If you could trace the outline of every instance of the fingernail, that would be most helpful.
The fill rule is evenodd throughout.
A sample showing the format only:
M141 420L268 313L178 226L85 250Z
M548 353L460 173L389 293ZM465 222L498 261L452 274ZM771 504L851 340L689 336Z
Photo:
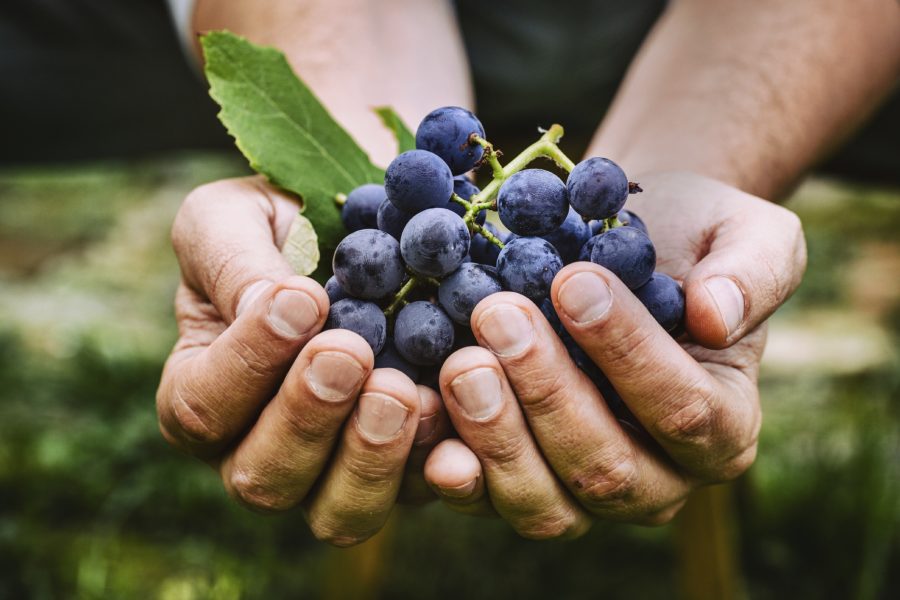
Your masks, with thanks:
M471 418L477 420L485 420L497 414L502 406L501 388L499 378L492 368L479 368L456 377L451 384L454 397L461 408Z
M574 275L565 281L559 290L558 299L562 309L575 323L584 324L599 319L607 313L612 303L611 291L605 280L595 273L583 272Z
M515 306L502 304L491 308L481 315L477 323L479 332L491 351L500 356L514 356L522 352L531 344L533 337L533 329L530 317L522 310Z
M346 400L350 394L356 390L360 384L364 374L362 366L348 355L338 352L318 352L313 358L305 374L308 383L314 394L322 400L334 402Z
M706 280L705 284L706 288L712 297L729 336L739 328L744 316L744 298L740 289L732 279L722 276L715 276Z
M438 414L433 414L428 416L420 418L414 438L414 445L419 445L429 441L435 432L438 424Z
M471 495L477 484L477 478L467 483L454 487L449 487L437 486L440 491L440 493L448 497L459 499L465 498Z
M273 282L266 280L260 280L248 286L242 294L240 299L236 308L236 318L240 316L246 309L268 289L273 285Z
M397 435L401 431L410 411L401 403L392 397L379 393L367 393L360 396L359 403L358 422L360 430L371 440L375 442L381 442L389 440Z
M317 303L306 293L295 290L283 289L276 294L269 309L268 320L273 327L288 337L297 337L306 333L314 327L319 317L319 311Z

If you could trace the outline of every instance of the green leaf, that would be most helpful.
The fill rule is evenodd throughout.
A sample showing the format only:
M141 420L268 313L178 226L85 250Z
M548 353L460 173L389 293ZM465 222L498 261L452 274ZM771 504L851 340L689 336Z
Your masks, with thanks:
M337 193L347 193L363 183L383 182L383 171L371 163L367 155L331 116L309 89L294 73L282 53L275 49L255 45L243 38L227 32L211 32L200 38L206 62L205 70L212 98L221 106L219 117L254 170L264 175L275 185L300 195L303 201L302 212L316 231L302 230L307 244L310 235L317 235L320 252L328 257L346 233L340 219L340 210L333 200Z
M373 109L387 128L392 131L397 141L399 153L415 149L415 138L413 134L404 123L400 117L392 107L388 106L382 106Z

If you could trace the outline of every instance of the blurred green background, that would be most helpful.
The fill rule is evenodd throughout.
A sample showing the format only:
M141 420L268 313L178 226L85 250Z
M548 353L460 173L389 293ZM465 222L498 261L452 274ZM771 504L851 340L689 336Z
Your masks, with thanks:
M242 598L331 597L671 598L684 580L704 571L704 563L684 566L684 549L703 537L683 522L655 529L600 524L578 541L533 543L519 538L501 522L460 517L434 504L423 509L398 509L386 533L370 544L345 552L313 542L299 513L272 518L253 515L230 502L212 470L169 449L157 432L153 398L161 367L176 334L171 304L178 273L168 239L169 226L182 198L195 184L244 172L243 164L221 156L192 154L156 161L0 171L0 598ZM787 205L803 217L809 242L810 268L800 292L773 318L761 385L765 418L757 464L729 490L717 526L727 543L713 551L739 565L738 588L751 598L900 598L900 356L900 191L813 179L801 187Z

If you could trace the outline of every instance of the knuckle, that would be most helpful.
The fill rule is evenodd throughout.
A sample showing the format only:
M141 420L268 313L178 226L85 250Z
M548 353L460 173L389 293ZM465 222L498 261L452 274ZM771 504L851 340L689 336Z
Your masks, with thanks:
M171 233L173 245L177 250L191 241L190 231L197 219L197 215L200 209L209 202L216 192L217 186L222 185L219 181L199 186L191 191L184 199L173 222Z
M352 478L354 486L360 490L361 501L368 496L376 496L385 488L393 485L392 481L403 465L396 465L395 461L385 460L383 452L374 450L357 453L348 453L343 463L348 475Z
M266 485L259 473L240 470L235 470L229 479L228 486L232 495L239 503L252 510L263 513L273 513L282 512L292 508L295 502L281 494L274 491Z
M529 414L533 417L543 417L554 413L571 402L571 394L573 382L577 380L567 373L559 370L552 373L536 373L532 371L529 375L527 389L517 395L520 402L527 407ZM534 375L538 376L531 379Z
M683 507L685 502L682 500L675 505L652 513L639 520L638 524L649 527L657 527L669 524Z
M267 380L273 375L273 365L271 361L264 351L238 336L232 336L233 344L229 344L228 347L239 372L249 381Z
M628 331L606 346L603 351L606 355L604 362L619 363L625 371L623 378L632 373L642 373L646 368L647 361L653 360L653 348L654 332L651 328L632 327Z
M534 518L519 524L516 530L524 538L535 540L570 539L583 534L583 529L580 525L580 520L576 514L571 511L557 511L557 514L548 515L542 514Z
M228 433L221 423L213 417L202 407L203 403L198 400L197 395L184 387L179 387L175 390L172 405L172 416L176 426L183 436L192 442L205 446L218 446L227 441Z
M345 548L360 544L370 538L376 532L366 533L360 533L347 530L338 524L328 519L320 518L310 520L310 529L315 539L319 541L336 547Z
M748 470L756 460L758 444L755 442L748 447L742 450L722 463L713 475L710 482L717 483L726 482L736 479Z
M709 383L698 383L689 388L690 398L688 402L673 412L662 417L656 425L657 432L666 439L677 444L707 447L709 445L715 428L715 415L714 404L717 393Z
M629 503L634 495L639 478L638 468L635 458L630 451L621 451L610 459L602 461L601 467L595 468L595 473L587 477L577 478L573 481L573 487L584 505L593 510L603 510L615 506L619 506Z

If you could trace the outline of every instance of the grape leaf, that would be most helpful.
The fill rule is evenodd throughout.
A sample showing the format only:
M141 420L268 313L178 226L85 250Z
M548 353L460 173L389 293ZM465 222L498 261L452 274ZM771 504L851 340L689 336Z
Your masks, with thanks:
M312 223L302 214L297 213L292 223L282 251L285 258L297 274L308 275L314 272L320 259L320 254L317 242L317 237Z
M219 117L254 170L266 176L271 183L299 195L303 202L301 211L315 229L300 227L298 235L303 235L302 246L317 238L320 253L328 257L346 233L340 218L340 210L334 202L336 193L347 193L363 183L383 182L383 171L371 163L367 155L332 117L308 88L294 73L282 53L274 48L258 46L239 36L223 31L202 35L201 42L205 58L205 72L210 85L210 95L221 107Z
M398 154L406 151L415 149L415 138L413 134L404 123L400 117L392 107L388 106L382 106L373 109L386 127L393 132L398 144Z

